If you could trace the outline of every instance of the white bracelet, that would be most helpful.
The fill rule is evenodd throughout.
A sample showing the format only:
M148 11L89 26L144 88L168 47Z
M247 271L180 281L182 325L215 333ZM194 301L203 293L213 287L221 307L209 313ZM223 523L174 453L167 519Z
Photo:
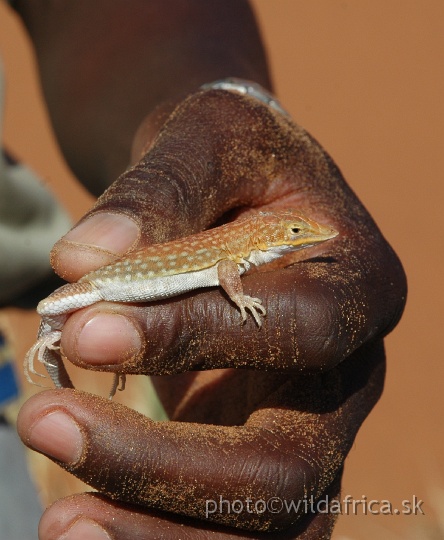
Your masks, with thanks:
M260 85L257 83L241 79L233 78L227 78L202 85L200 88L203 90L217 89L240 93L240 94L249 96L258 100L274 109L286 117L290 116L288 112L283 108L277 99Z

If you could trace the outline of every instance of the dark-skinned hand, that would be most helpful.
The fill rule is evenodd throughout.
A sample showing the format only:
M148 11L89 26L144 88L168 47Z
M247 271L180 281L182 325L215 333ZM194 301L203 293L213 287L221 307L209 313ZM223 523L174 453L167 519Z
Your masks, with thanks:
M27 401L19 416L18 427L22 440L98 490L99 494L80 494L59 501L47 510L41 521L40 539L53 540L69 530L72 538L99 538L99 525L115 540L159 538L270 538L264 531L274 531L272 538L320 539L330 537L335 515L282 509L285 502L338 497L344 461L360 426L382 393L384 374L383 337L395 326L402 312L406 293L405 278L399 261L330 158L305 131L260 102L231 92L216 91L196 92L179 104L163 125L163 117L149 117L133 155L148 151L104 193L78 226L57 244L53 252L53 266L67 281L75 281L86 272L116 259L128 250L188 235L236 217L246 210L279 207L300 207L310 216L339 230L337 238L263 271L242 277L245 293L261 298L268 313L260 330L251 318L242 326L237 309L219 288L202 290L165 301L148 304L99 303L70 315L62 335L62 350L71 362L88 369L151 375L171 422L155 422L115 402L74 390L48 390ZM208 511L208 501L252 501L248 512ZM254 505L257 500L269 502L269 508Z

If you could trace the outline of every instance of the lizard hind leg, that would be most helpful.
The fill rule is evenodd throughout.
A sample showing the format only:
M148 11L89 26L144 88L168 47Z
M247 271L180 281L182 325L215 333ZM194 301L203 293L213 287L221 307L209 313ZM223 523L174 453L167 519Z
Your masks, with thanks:
M44 378L45 375L35 370L35 361L36 355L38 361L43 364L54 383L57 388L72 388L73 386L59 353L60 348L59 344L62 332L59 330L54 330L41 336L26 354L24 362L24 371L26 379L32 384L36 384L31 375Z
M43 374L36 371L34 361L36 356L39 361L46 367L47 363L52 363L48 356L48 350L58 350L59 348L58 342L60 342L61 335L61 331L53 331L44 335L37 339L37 340L27 353L24 360L24 370L26 378L29 382L33 383L31 376L31 374L40 377L46 377Z

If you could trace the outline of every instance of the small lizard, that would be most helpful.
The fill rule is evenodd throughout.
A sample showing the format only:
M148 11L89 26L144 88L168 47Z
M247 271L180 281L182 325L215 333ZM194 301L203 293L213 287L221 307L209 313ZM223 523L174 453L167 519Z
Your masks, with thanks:
M224 225L190 236L162 244L151 245L135 251L115 262L90 272L74 283L64 285L38 304L37 311L42 318L36 342L25 357L24 369L27 379L33 383L30 374L41 376L34 368L34 356L44 365L57 388L73 387L60 355L60 341L63 327L69 314L100 301L129 302L148 302L175 296L202 287L221 286L240 311L243 323L247 317L246 309L250 312L259 327L262 323L261 316L267 315L260 299L244 295L240 276L252 267L268 263L290 252L310 247L335 237L338 233L333 228L322 225L306 217L297 210L287 209L260 212ZM120 382L122 390L126 377L122 374L117 374L109 398L114 395Z

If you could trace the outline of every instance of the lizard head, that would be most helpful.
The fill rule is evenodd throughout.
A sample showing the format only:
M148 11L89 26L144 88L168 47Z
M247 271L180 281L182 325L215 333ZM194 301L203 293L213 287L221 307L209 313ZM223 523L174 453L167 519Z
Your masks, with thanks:
M321 224L314 220L309 218L297 210L288 209L283 211L263 212L259 215L261 215L265 225L263 239L268 249L276 248L280 251L293 251L310 247L333 238L339 234L335 229L329 226Z

